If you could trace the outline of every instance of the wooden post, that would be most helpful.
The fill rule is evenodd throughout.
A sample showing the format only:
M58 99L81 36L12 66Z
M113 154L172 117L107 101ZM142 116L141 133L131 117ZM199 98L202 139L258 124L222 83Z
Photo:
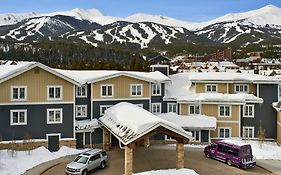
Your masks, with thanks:
M133 175L133 147L129 145L125 146L125 175Z
M111 150L110 149L110 132L105 128L103 128L103 149L107 151Z
M182 143L177 142L176 145L176 169L179 169L184 168L184 144Z

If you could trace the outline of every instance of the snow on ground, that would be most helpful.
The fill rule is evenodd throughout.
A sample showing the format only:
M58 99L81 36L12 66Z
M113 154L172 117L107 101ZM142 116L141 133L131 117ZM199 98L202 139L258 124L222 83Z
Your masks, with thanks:
M133 174L135 175L198 175L194 170L188 169L177 169L179 170L172 169L169 169L165 170L156 170L144 172L138 173Z
M195 144L189 143L191 144L185 144L184 147L187 148L193 148L202 149L206 147L208 145L204 144ZM176 144L170 144L167 146L176 147Z
M279 146L274 142L264 142L264 143L260 145L261 144L257 141L249 140L242 140L239 138L233 138L225 140L226 142L230 142L234 143L238 145L246 144L250 144L251 145L253 154L256 158L257 159L268 159L277 160L281 160L281 147Z
M8 150L0 150L0 174L11 175L18 175L22 174L27 170L44 162L62 157L64 156L78 154L82 152L85 152L87 150L79 150L63 146L58 152L49 152L49 150L44 147L40 147L31 151L29 156L27 151L16 151L14 157L11 156L11 152Z

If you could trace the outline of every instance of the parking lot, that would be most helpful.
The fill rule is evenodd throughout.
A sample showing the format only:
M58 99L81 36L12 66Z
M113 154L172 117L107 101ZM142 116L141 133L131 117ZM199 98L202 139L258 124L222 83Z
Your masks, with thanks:
M224 175L238 175L259 175L257 174L268 175L273 174L259 167L256 167L251 169L245 170L234 167L230 167L224 163L214 160L205 158L205 157L201 149L189 148L185 148L185 167L187 168L194 169L198 174L203 175L218 175L216 174ZM148 148L137 147L134 152L134 172L139 172L151 170L162 169L166 169L175 168L175 147L171 146L153 146ZM109 162L108 166L104 169L97 169L89 174L102 175L120 175L124 173L124 151L115 146L108 154L109 158ZM64 170L67 163L74 159L75 155L67 159L63 162L45 172L43 175L65 175Z

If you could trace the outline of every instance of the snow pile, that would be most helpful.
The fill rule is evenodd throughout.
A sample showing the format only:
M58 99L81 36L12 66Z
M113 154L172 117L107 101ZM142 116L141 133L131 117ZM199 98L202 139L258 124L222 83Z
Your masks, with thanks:
M205 129L213 129L213 131L216 127L216 119L215 117L211 117L204 115L196 115L182 116L171 112L169 113L158 114L159 117L171 122L175 124L180 126L185 129L200 129L198 128Z
M179 170L173 169L169 169L165 170L156 170L144 172L138 173L133 174L136 175L200 175L198 174L193 170L189 169L177 169Z
M230 138L232 139L227 139L222 141L233 143L239 145L251 144L253 154L256 158L257 159L268 159L277 160L281 160L281 147L279 146L274 142L265 142L262 144L261 144L257 141L246 140L242 140L238 138Z
M176 132L184 137L191 139L191 133L184 131L181 127L163 119L133 104L125 102L121 102L113 106L105 111L105 115L98 119L115 134L119 137L120 141L122 141L125 145L131 142L143 134L158 127L162 126L170 129Z
M76 132L78 130L89 130L97 128L101 127L100 126L97 119L89 120L88 118L87 120L83 120L77 121L75 123L75 128Z
M65 156L78 154L82 152L85 152L87 150L78 150L71 148L69 148L64 146L63 145L58 152L50 152L44 147L40 147L31 151L29 156L26 151L16 151L15 155L17 156L13 157L11 156L8 150L0 150L0 174L11 175L18 175L22 174L27 170L44 162L59 158Z

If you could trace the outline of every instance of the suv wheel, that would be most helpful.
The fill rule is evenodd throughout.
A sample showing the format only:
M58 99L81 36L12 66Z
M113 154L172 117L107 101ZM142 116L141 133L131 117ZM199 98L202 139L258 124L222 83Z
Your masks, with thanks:
M226 163L230 166L232 165L232 163L230 159L228 159Z
M100 165L100 168L103 169L104 169L106 165L105 162L106 161L102 161Z
M87 170L83 170L82 173L82 175L87 175L87 173L88 175Z

